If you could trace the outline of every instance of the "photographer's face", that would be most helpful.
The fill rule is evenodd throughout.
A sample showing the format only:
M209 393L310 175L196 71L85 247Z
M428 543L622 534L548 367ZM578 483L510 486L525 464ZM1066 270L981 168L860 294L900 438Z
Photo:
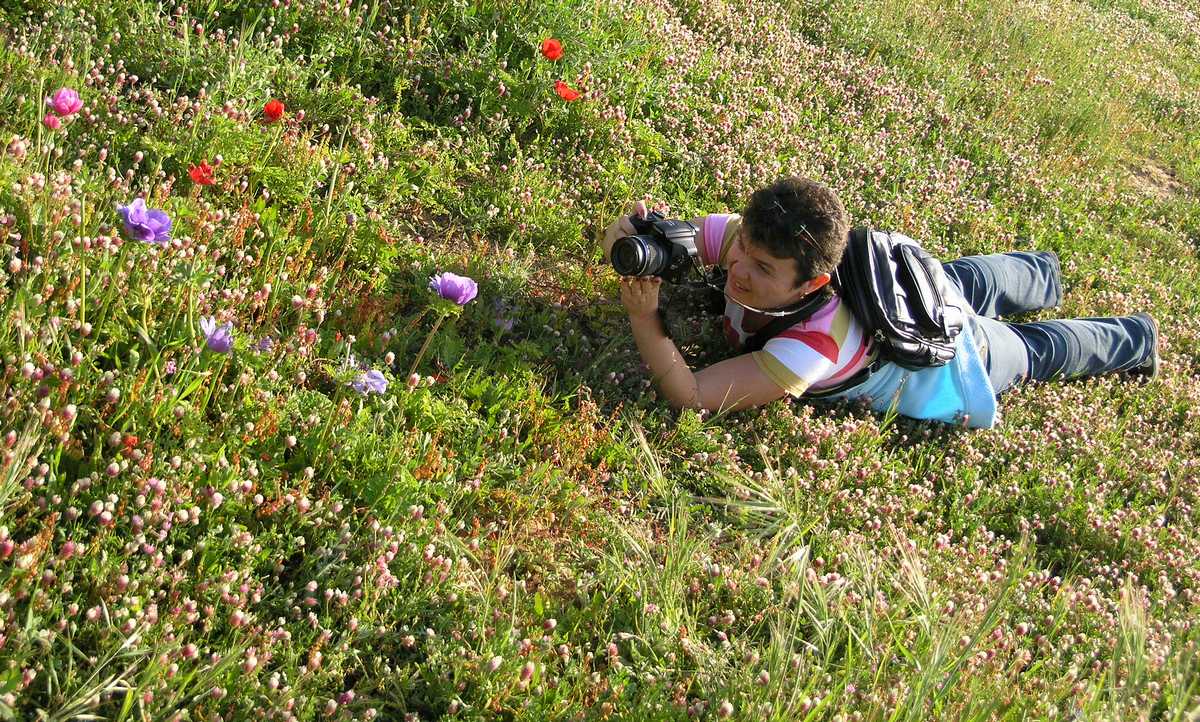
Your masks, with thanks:
M792 305L828 282L830 276L826 274L797 286L797 264L795 259L777 257L748 241L742 228L726 256L728 275L725 291L736 301L755 308L770 309Z

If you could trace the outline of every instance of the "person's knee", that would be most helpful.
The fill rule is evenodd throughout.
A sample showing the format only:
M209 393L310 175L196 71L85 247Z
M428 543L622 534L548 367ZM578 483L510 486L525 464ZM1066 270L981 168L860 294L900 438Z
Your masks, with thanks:
M1061 306L1065 294L1060 259L1056 252L1052 251L1042 251L1041 254L1050 268L1050 277L1054 294L1054 301L1051 307L1056 308Z

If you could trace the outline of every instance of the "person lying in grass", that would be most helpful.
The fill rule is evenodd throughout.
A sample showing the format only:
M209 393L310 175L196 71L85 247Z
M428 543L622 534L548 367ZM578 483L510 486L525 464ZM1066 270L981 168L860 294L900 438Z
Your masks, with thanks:
M1010 323L997 318L1059 306L1063 292L1059 262L1054 252L1017 252L965 257L942 265L973 312L956 340L956 358L946 365L913 371L880 359L875 343L829 281L846 247L851 224L837 193L810 179L789 176L753 193L742 214L714 213L690 221L700 230L695 242L702 265L726 268L724 328L728 342L737 350L771 319L755 310L789 308L816 293L828 299L812 316L772 337L762 347L693 372L665 331L658 310L661 277L621 277L619 294L630 319L636 344L660 391L673 407L718 410L746 410L789 395L866 401L874 410L987 428L998 422L997 395L1017 384L1034 380L1068 379L1121 371L1147 379L1158 375L1158 324L1148 315ZM637 233L627 215L608 226L601 243L607 260L616 239ZM648 214L645 202L638 202L631 210L643 218Z

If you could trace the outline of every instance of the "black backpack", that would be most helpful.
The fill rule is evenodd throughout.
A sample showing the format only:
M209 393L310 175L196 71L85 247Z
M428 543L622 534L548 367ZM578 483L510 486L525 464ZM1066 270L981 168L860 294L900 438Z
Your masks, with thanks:
M852 231L842 259L833 275L832 284L873 339L879 352L876 363L866 373L888 360L911 370L944 365L955 357L955 341L968 317L968 309L962 296L946 275L940 262L921 248L917 242L901 235L862 227ZM747 351L760 350L768 340L789 327L808 318L817 308L805 303L799 312L776 318L745 341ZM866 374L861 372L838 388L846 388L861 381Z

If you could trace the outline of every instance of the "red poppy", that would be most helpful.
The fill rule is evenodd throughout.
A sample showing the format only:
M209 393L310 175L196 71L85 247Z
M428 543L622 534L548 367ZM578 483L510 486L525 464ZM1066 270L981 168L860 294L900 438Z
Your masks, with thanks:
M563 50L561 42L553 38L546 38L541 45L541 52L544 57L552 61L558 61L563 55Z
M285 108L284 104L280 101L276 99L272 99L264 105L263 113L268 122L274 122L278 120L283 116Z
M577 100L583 95L578 91L573 89L563 81L559 80L555 82L555 90L559 97L568 102Z
M214 170L206 161L201 161L200 165L189 167L188 173L193 182L200 185L211 185L215 183Z

